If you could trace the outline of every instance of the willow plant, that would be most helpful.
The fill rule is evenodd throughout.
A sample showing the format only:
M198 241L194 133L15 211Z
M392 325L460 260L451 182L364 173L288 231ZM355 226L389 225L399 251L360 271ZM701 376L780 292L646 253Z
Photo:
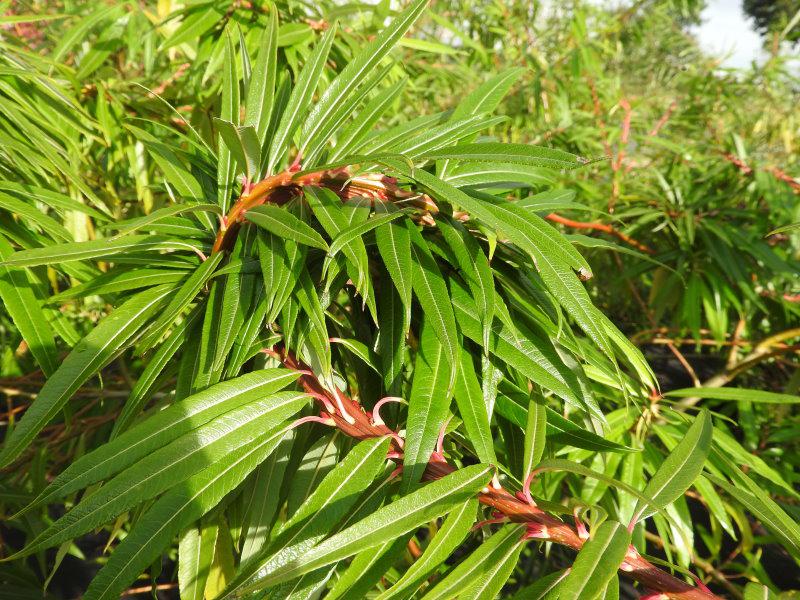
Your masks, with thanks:
M558 196L548 191L509 202L507 190L547 186L555 173L579 169L590 160L547 147L498 143L479 134L503 119L492 114L521 73L517 68L494 76L465 96L454 110L377 128L404 88L389 54L424 11L427 0L416 0L345 64L330 59L338 27L331 23L298 69L279 59L278 10L269 9L253 50L230 24L222 35L220 104L209 134L130 119L124 129L157 166L171 200L166 206L129 217L106 208L87 185L79 201L54 184L3 181L1 206L19 216L1 229L0 297L47 381L7 435L0 459L10 485L25 488L8 522L27 534L25 546L5 558L23 570L24 558L58 546L62 557L77 538L112 522L114 548L82 597L90 600L115 598L176 546L181 599L258 597L283 598L492 598L511 580L530 584L517 591L517 598L618 598L620 573L656 597L710 599L716 596L679 566L646 557L648 522L670 527L677 521L674 506L692 485L710 499L716 517L729 524L716 489L737 497L795 557L800 547L798 527L737 463L755 461L730 454L737 443L716 430L710 413L649 408L657 385L639 350L594 305L582 282L593 276L589 265L568 239L541 217L558 207ZM117 359L144 365L123 405L108 404L104 442L74 452L47 485L24 484L42 438L54 421L67 426L80 403L72 397ZM569 548L572 564L533 581L515 575L524 551L552 545ZM100 296L114 308L81 338L51 304ZM97 222L95 239L75 242L57 219L67 209ZM640 447L626 442L629 429L655 426L661 443ZM16 139L5 172L24 171L25 139ZM596 501L580 487L589 481L616 492L612 501ZM614 479L604 467L623 460L633 475ZM465 545L473 550L454 565L446 559ZM18 99L13 85L2 87L6 105ZM69 509L52 520L45 510L63 503ZM51 288L66 281L73 285L55 295Z

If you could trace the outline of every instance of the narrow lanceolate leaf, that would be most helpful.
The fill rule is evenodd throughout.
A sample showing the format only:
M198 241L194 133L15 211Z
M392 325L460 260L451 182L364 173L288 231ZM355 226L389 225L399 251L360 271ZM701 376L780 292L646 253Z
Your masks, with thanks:
M800 403L800 396L796 395L771 392L752 389L723 387L717 388L709 388L701 387L699 388L685 388L666 392L664 395L668 397L676 397L680 398L691 397L732 401L781 404L793 404Z
M502 589L517 566L519 558L525 544L521 541L506 548L505 552L497 557L492 563L486 565L486 568L481 577L474 579L458 596L460 600L479 600L498 597Z
M195 299L200 290L210 279L223 257L223 253L215 253L202 263L180 287L172 297L169 303L150 327L138 346L138 352L143 353L153 346L163 336L166 331L183 312Z
M364 222L357 223L339 232L332 241L329 248L328 255L332 257L346 245L355 239L361 237L367 233L404 215L403 211L396 211L372 217Z
M311 495L283 526L271 544L247 563L242 565L236 578L228 588L226 597L246 595L249 590L266 588L279 582L263 579L265 575L307 554L347 513L355 504L359 497L373 481L385 464L390 438L372 438L359 443L347 455L319 484ZM313 570L309 569L298 576Z
M260 154L261 148L255 128L250 125L238 126L224 119L215 118L214 122L218 129L224 144L238 165L238 172L243 173L248 181L252 181L257 177L257 173L260 163Z
M744 592L743 600L779 600L779 596L771 591L766 585L754 582L748 582L745 587Z
M191 527L184 532L179 542L178 553L178 580L181 600L203 600L206 584L214 556L214 552L218 533L218 526L209 524L199 528Z
M447 351L435 334L430 322L430 313L427 314L420 337L409 404L404 453L403 489L407 491L421 479L435 446L441 429L447 416L452 392L450 382L453 381L457 365L450 361Z
M444 564L448 558L460 545L469 533L476 519L478 504L477 499L471 499L450 512L424 552L391 588L378 596L377 600L386 600L410 597L440 565Z
M257 245L266 296L265 300L267 305L265 319L266 323L272 323L277 317L294 288L304 263L306 247L288 239L284 239L267 231L260 231L257 240Z
M179 250L192 252L196 250L194 246L185 242L175 241L166 237L150 235L131 235L126 237L59 244L15 252L1 262L0 266L25 267L55 264L73 261L106 258L125 253L142 252L175 251Z
M132 233L137 230L144 229L151 225L169 217L185 213L200 212L208 212L220 215L221 211L218 205L203 203L187 203L185 204L177 204L165 207L154 211L144 217L132 219L119 224L117 228L117 234L113 237L121 237Z
M454 393L460 416L464 422L468 441L472 444L476 454L480 461L489 464L497 464L487 408L484 400L480 383L476 374L471 355L467 350L462 348L455 382Z
M115 419L110 439L117 437L120 433L125 431L139 414L152 396L160 381L168 374L167 366L178 351L184 345L194 326L203 312L204 307L202 303L196 306L172 331L168 337L158 348L151 358L142 372L117 419Z
M268 11L268 24L262 31L260 39L258 53L252 74L246 100L245 125L251 125L255 130L260 149L264 144L266 131L269 125L272 113L277 71L277 34L278 30L277 11L271 4Z
M421 157L432 160L441 159L456 159L462 161L474 161L518 164L555 169L571 169L584 165L585 161L574 155L564 151L532 145L488 142L489 143L474 143L460 144L425 152Z
M88 600L117 600L124 589L169 545L176 534L217 505L224 496L239 485L252 470L271 454L285 434L287 423L276 432L262 433L237 453L228 455L216 464L180 483L159 499L137 522L122 542L117 546L106 564L93 580L84 596Z
M282 421L298 412L309 398L300 392L281 392L233 410L175 440L171 443L151 453L120 473L95 492L83 499L80 503L29 543L23 552L28 553L66 541L84 533L144 501L151 498L230 455L240 451L262 432L271 431Z
M535 262L545 283L553 294L581 327L609 357L613 357L613 350L604 329L600 311L594 307L586 290L571 269L585 269L588 273L588 266L583 258L551 227L537 223L538 216L524 216L509 202L496 201L490 202L472 197L421 169L405 172L428 189L434 197L461 207L486 224L501 232L530 255Z
M655 507L664 508L683 494L701 473L707 456L711 447L713 427L710 413L704 409L695 419L684 436L658 469L645 488L644 495L652 499ZM653 513L640 502L637 506L634 519L636 521Z
M549 340L527 336L523 338L515 331L496 320L490 336L490 353L514 368L534 382L552 391L565 400L580 409L589 412L602 419L603 415L596 406L588 404L583 397L578 381L574 374L565 367ZM466 289L451 280L451 298L460 329L465 336L477 343L482 343L482 329L477 314L477 310Z
M53 331L34 292L32 282L27 273L23 270L0 266L0 298L6 310L28 346L32 354L46 376L52 375L57 370L58 358ZM0 259L4 260L13 255L13 249L3 236L0 236Z
M19 456L36 436L58 413L77 389L130 345L142 327L160 308L173 289L168 285L149 289L132 297L100 322L88 335L81 340L44 385L24 416L9 434L0 456L0 467L5 466Z
M337 146L330 152L329 161L334 162L352 153L354 149L372 129L376 123L396 100L406 83L407 79L400 79L393 85L380 92L371 100L354 116L350 123L337 136Z
M412 221L406 221L411 240L412 262L412 288L419 301L426 316L426 321L436 334L445 352L445 359L450 365L450 379L447 383L448 392L451 391L455 375L455 367L458 363L459 357L456 322L449 293L438 266L425 240Z
M490 332L494 318L494 298L495 292L493 274L487 258L475 238L458 222L448 223L439 220L438 224L445 240L454 254L462 276L468 285L474 298L483 327L483 340L484 350L488 352Z
M291 144L295 132L306 115L311 100L318 83L337 29L335 22L318 43L303 68L295 84L283 113L279 124L272 138L267 166L267 175L272 174L279 161Z
M398 292L406 312L410 317L412 293L412 280L411 276L412 270L411 244L409 230L404 223L388 223L376 228L375 237L380 255Z
M591 539L584 544L574 562L571 571L559 588L559 599L568 600L590 600L600 597L607 584L614 578L628 550L630 543L631 535L622 524L612 521L605 521L591 533Z
M314 139L318 131L325 126L331 116L350 94L354 93L368 77L371 71L375 68L419 17L427 6L427 0L417 0L403 12L369 44L353 58L328 87L310 112L301 132L301 139L308 141ZM301 153L306 147L301 146Z
M483 579L510 552L523 544L522 539L524 527L517 525L506 525L487 540L480 544L475 551L455 568L431 590L424 596L426 600L448 600L456 598L464 591L465 587Z
M523 467L522 480L526 481L534 467L538 464L543 455L545 446L547 419L547 411L542 399L532 397L528 409L528 417L525 435Z
M220 116L222 120L229 122L234 126L238 125L240 112L239 81L236 63L235 48L231 32L227 28L224 34L225 42L223 60L223 74ZM235 171L233 161L233 155L221 134L217 140L218 147L217 166L217 190L218 202L224 212L227 212L233 188Z
M294 442L294 430L284 438L276 451L271 455L269 459L259 466L249 479L249 484L245 491L246 504L243 510L243 533L241 549L241 563L246 563L266 545L281 499L280 490L289 461L291 452Z
M399 536L453 510L475 494L487 484L491 476L492 467L484 465L473 465L454 472L413 492L383 507L341 532L325 540L306 553L271 571L266 572L256 587L262 589L267 586L289 580L372 547L378 546L390 538ZM245 588L239 591L240 596L252 590Z
M299 375L287 369L264 369L216 385L175 403L150 417L108 443L78 459L52 481L31 504L26 507L25 511L92 485L117 473L169 443L224 414L263 397L276 393L296 380Z
M249 210L246 214L246 219L264 229L277 236L295 241L295 242L327 251L328 245L319 233L306 223L288 211L278 206L264 205Z

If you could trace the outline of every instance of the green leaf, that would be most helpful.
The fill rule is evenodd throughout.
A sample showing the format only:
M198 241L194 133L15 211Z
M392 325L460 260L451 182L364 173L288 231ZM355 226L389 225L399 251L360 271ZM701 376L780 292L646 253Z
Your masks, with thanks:
M333 238L328 251L328 257L334 257L342 248L353 240L362 237L367 233L392 221L405 215L403 211L396 211L373 217L363 222L355 224L341 231Z
M735 501L740 504L753 514L781 543L796 561L800 561L800 525L791 517L754 481L741 471L738 467L731 463L729 467L729 475L733 478L735 485L713 475L703 474L704 477L725 491Z
M58 356L53 331L34 292L34 285L27 271L0 265L0 297L5 309L19 331L45 375L49 377L56 371L58 364ZM0 234L0 259L4 260L13 255L13 248Z
M259 231L257 242L259 258L266 294L267 311L265 317L266 323L272 323L277 317L293 290L302 268L305 258L306 246L300 245L289 239L284 239L266 231Z
M292 240L298 243L328 251L328 246L320 234L303 221L288 211L277 206L265 205L248 210L245 216L247 220L279 237Z
M280 489L284 479L294 441L294 435L291 431L281 442L277 450L272 454L268 460L261 464L251 476L245 495L247 502L244 509L241 560L243 564L247 562L263 548L268 541L270 532L281 501Z
M254 127L260 149L264 145L266 132L272 116L277 70L278 10L270 3L268 10L268 24L262 31L260 38L258 55L253 69L246 100L245 124Z
M121 238L102 239L83 242L74 242L62 244L56 244L45 247L19 251L12 254L1 262L0 266L25 267L57 264L65 262L95 259L104 259L123 254L138 252L179 251L197 251L196 247L188 243L154 235L131 235Z
M378 596L375 600L388 600L398 598L406 598L414 594L430 575L458 548L469 533L476 518L478 503L476 499L471 499L449 513L439 529L421 556L410 566L399 580L389 589Z
M19 456L38 434L58 413L74 393L91 377L133 343L143 324L160 309L164 301L173 291L172 286L167 285L149 289L132 297L106 317L85 337L75 347L55 372L46 382L35 399L19 422L8 435L0 457L0 466L6 466Z
M800 228L800 222L784 225L773 230L768 233L766 237L773 235L790 231Z
M590 600L600 597L607 584L616 576L618 570L626 555L632 536L622 524L612 521L605 521L591 533L591 537L583 546L577 556L569 574L559 588L559 599L568 600Z
M774 593L765 585L754 582L748 582L745 586L743 600L778 600L779 596Z
M300 374L286 369L265 369L246 374L234 379L220 383L177 402L153 415L112 440L76 460L52 481L23 512L65 496L112 476L168 444L225 414L266 396L271 396L295 381Z
M219 215L223 214L218 206L213 204L203 203L189 203L185 204L177 204L165 207L154 211L144 217L130 220L126 226L122 223L117 224L117 233L112 239L118 238L144 228L165 218L188 212L210 212Z
M491 562L487 561L486 566L481 576L473 580L459 595L459 600L481 600L485 598L494 598L498 596L509 578L517 566L520 555L524 547L524 543L520 542L509 546L502 555L492 558Z
M225 145L248 181L253 181L257 176L260 163L260 156L261 146L255 128L250 125L238 126L226 120L214 118L214 122L217 126Z
M574 155L560 150L524 144L498 143L488 142L463 144L427 151L419 157L432 160L443 159L456 159L462 161L472 161L516 164L555 169L570 169L580 167L587 162Z
M307 142L313 140L320 129L324 127L338 107L345 103L346 99L362 85L372 70L376 67L420 16L427 6L427 0L416 0L393 20L389 26L382 30L380 34L357 54L331 83L310 112L299 137ZM299 151L304 152L306 146L302 145Z
M645 487L643 494L652 499L655 507L664 508L682 495L702 472L706 458L711 447L713 426L709 412L704 410L697 416L685 435L661 465ZM653 513L645 508L640 501L637 505L634 522Z
M375 124L393 104L407 83L407 79L400 79L392 85L381 91L371 100L354 116L349 125L344 128L337 136L336 145L329 153L329 161L334 162L351 154L373 128Z
M489 352L534 382L551 391L578 408L603 418L602 414L596 406L586 402L575 375L567 369L549 341L530 334L523 336L496 320L491 332ZM477 316L477 309L465 289L451 279L451 295L452 305L462 333L468 338L479 344L482 344L483 334L481 324Z
M527 423L525 433L524 452L522 481L526 481L534 467L539 463L544 453L547 422L547 411L542 399L532 396L529 405Z
M332 43L338 27L335 22L328 29L307 60L296 82L271 142L266 172L268 175L273 173L281 158L285 153L290 145L294 134L306 114L313 95L316 89Z
M405 224L399 223L387 223L377 228L375 232L375 238L380 255L389 273L403 305L407 316L407 320L410 320L412 293L412 271L411 240L409 230Z
M246 446L234 454L229 454L216 464L178 484L158 500L142 516L121 543L117 546L105 565L95 577L84 595L85 600L117 600L120 594L172 541L174 536L218 504L226 494L238 486L253 469L271 454L286 432L286 424L276 432L261 433Z
M440 220L437 224L445 240L453 252L462 276L468 285L470 289L483 325L483 348L488 352L490 334L494 316L494 281L492 271L488 261L479 244L469 232L458 222L447 223Z
M456 323L451 298L438 266L424 238L411 221L405 221L411 239L412 263L412 288L419 301L426 316L426 321L436 334L444 350L444 360L448 362L450 378L447 382L446 390L449 394L454 383L455 367L459 361L459 348Z
M372 482L385 464L390 438L386 437L365 440L356 445L336 467L327 474L310 496L282 527L270 545L247 563L242 565L236 578L227 589L225 597L246 595L254 589L262 589L280 582L263 577L300 557L307 556L309 552L347 513L356 502L359 496ZM296 574L300 576L324 564ZM280 581L287 581L295 577L288 577Z
M196 9L188 11L186 16L183 20L178 28L163 42L159 48L159 53L177 45L189 42L193 42L201 38L205 33L218 24L223 17L223 13L212 2Z
M454 393L459 412L464 423L467 438L472 445L479 460L487 464L497 464L497 459L494 448L494 441L490 427L490 423L488 411L477 375L475 371L471 354L466 349L462 348L455 382Z
M273 430L282 421L298 412L308 400L308 396L298 392L281 392L242 406L226 413L152 452L121 472L95 492L82 499L80 503L29 543L23 552L29 553L66 541L84 533L142 502L159 494L226 457L243 449L260 433Z
M181 600L203 600L207 580L211 569L218 532L218 525L207 524L199 528L191 527L184 532L180 539L178 549L178 580Z
M11 195L0 192L0 208L19 218L40 228L54 240L62 242L72 241L73 237L70 232L54 219L45 214L42 210Z
M216 268L224 256L221 252L212 255L195 270L177 290L166 307L152 324L138 345L137 350L139 354L143 353L156 344L165 332L194 300L200 291L212 277Z
M159 347L147 364L132 390L122 410L114 423L111 436L112 439L125 430L141 411L146 403L152 396L158 383L163 376L168 363L187 341L204 308L203 304L198 304L172 331L168 337Z
M436 585L424 596L426 600L448 600L456 598L469 586L476 582L486 581L488 575L508 554L517 550L523 545L522 538L524 527L520 525L509 525L504 526L481 544L474 552L453 569Z
M339 533L327 539L302 555L266 572L257 585L238 590L239 597L255 589L259 589L295 578L318 568L331 564L368 548L379 546L388 538L396 537L414 529L429 521L453 510L475 494L489 482L492 467L483 465L473 465L456 471L413 492L378 510Z
M450 361L448 352L434 333L434 329L430 323L430 313L428 313L421 331L409 403L404 452L403 490L407 491L421 479L436 445L439 434L447 416L452 392L451 382L453 381L457 365Z
M240 90L237 69L234 43L228 27L224 33L225 46L223 62L223 74L220 115L221 119L230 123L234 127L239 124L240 110ZM217 194L218 202L224 212L227 212L233 188L235 172L230 146L226 144L224 135L220 135L217 142L218 146L217 167ZM248 156L245 150L241 165L247 165ZM250 142L250 134L241 134L248 136ZM237 136L233 134L234 140Z
M771 392L752 389L722 387L716 388L696 387L694 388L686 388L665 392L663 396L680 398L693 397L712 399L734 401L779 404L793 404L800 403L800 396L789 394Z
M569 573L569 569L565 569L550 574L540 578L534 583L521 589L511 597L511 600L543 600L549 597L549 594L556 589Z

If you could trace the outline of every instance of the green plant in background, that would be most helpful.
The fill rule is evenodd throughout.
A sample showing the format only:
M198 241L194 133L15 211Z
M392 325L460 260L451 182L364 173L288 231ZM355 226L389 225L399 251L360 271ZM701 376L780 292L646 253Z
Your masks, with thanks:
M619 597L629 586L671 598L716 598L692 572L725 594L770 594L777 588L755 558L768 541L800 561L793 466L746 448L758 421L732 423L729 414L694 410L699 399L735 403L739 415L754 414L753 403L790 410L800 399L788 393L706 387L661 394L644 355L609 318L628 294L603 262L592 267L576 247L610 247L657 271L640 271L640 285L677 287L700 271L697 261L716 261L742 290L749 282L711 251L692 242L707 234L748 249L772 286L779 285L795 263L732 227L686 237L691 218L629 208L622 150L612 157L612 180L598 183L603 152L582 125L548 140L564 149L531 144L520 112L494 117L507 95L513 103L533 75L510 64L487 77L448 77L488 58L487 38L447 47L437 27L457 34L459 28L416 1L397 13L388 7L204 2L186 6L78 3L61 12L36 4L4 16L0 78L0 289L7 428L0 459L5 549L0 582L37 596L68 555L82 556L81 539L101 527L108 552L81 597L116 598L145 573L145 583L177 585L181 598L364 598ZM608 183L615 217L633 225L623 233L616 223L589 228L616 235L617 244L559 232L548 220L572 226L560 212L590 208ZM719 557L732 539L748 561L728 563L751 581L733 582L701 553ZM654 179L706 199L709 189L690 165L679 176ZM783 301L758 296L732 305L770 331L775 317L756 303ZM644 241L638 234L655 216L679 224ZM440 82L456 105L438 111L430 94ZM575 17L576 49L593 47ZM595 84L588 86L592 120L601 101ZM596 142L610 144L608 128L596 127ZM449 63L443 70L418 57L421 53ZM702 281L684 293L706 299ZM542 91L556 79L539 70ZM724 342L725 323L712 332ZM424 35L406 37L416 23Z

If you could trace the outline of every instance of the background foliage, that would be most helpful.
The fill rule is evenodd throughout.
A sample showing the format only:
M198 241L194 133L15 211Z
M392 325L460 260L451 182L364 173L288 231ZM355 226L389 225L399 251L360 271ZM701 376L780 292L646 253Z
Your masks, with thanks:
M699 2L640 1L614 9L592 3L416 2L403 13L390 4L212 1L186 3L0 2L0 375L5 402L0 494L3 591L21 597L117 597L124 591L190 599L240 596L353 598L634 597L651 589L675 597L766 597L799 588L800 535L797 485L800 322L799 251L797 61L779 41L797 39L791 5L775 15L746 2L774 53L764 65L733 72L702 52L685 28L699 18Z

